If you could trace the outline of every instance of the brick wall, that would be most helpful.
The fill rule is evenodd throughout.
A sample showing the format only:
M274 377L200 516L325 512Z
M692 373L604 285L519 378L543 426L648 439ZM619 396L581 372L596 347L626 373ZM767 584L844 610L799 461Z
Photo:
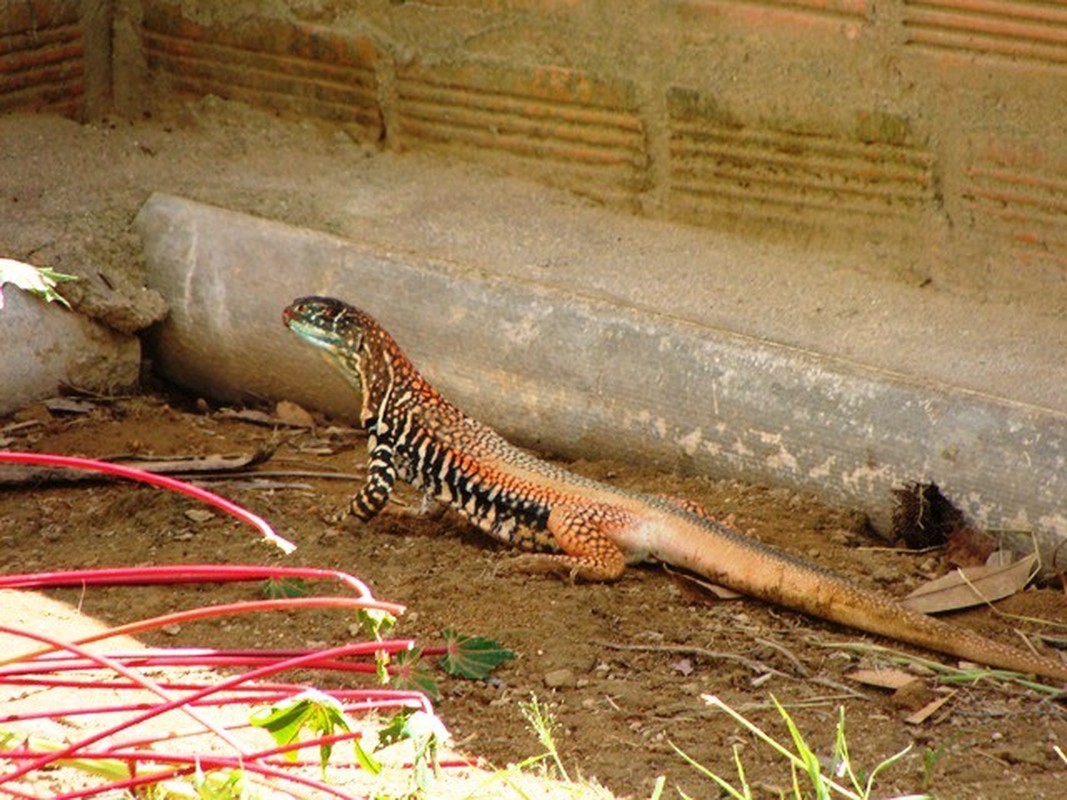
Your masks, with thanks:
M21 2L4 1L0 4L0 113L15 110L47 111L74 117L81 117L85 111L86 80L84 32L82 22L81 3L76 0L28 0Z
M253 4L216 0L125 0L115 5L115 96L129 114L161 91L193 97L209 93L342 126L356 135L398 149L429 149L542 180L613 206L696 224L827 246L878 248L880 269L899 276L1012 291L1063 289L1067 271L1067 4L1036 0L458 0L266 0ZM0 109L24 104L80 113L78 2L7 2L0 34Z

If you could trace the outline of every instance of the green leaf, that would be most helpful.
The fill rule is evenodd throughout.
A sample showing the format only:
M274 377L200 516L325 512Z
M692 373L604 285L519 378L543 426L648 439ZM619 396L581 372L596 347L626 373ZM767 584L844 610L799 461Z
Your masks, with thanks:
M307 728L316 737L333 735L338 729L346 732L351 731L350 721L335 698L313 689L309 689L268 709L261 709L253 713L250 719L251 724L263 728L269 732L280 747L298 742L301 731ZM319 746L321 767L324 771L332 752L332 744L322 742ZM291 761L296 761L298 752L295 748L284 755Z
M415 711L411 708L407 708L399 711L394 716L390 718L389 722L378 731L379 741L379 747L385 747L399 742L407 737L407 724L408 720Z
M515 657L515 653L492 640L477 636L464 636L449 628L444 630L442 634L445 640L446 652L438 662L447 674L477 680L485 680L494 668Z
M298 578L270 578L262 582L261 587L262 595L269 599L279 599L308 596L309 592L306 582Z
M24 290L37 295L49 302L56 301L70 308L69 302L58 293L55 288L59 282L77 280L78 277L57 272L49 268L39 268L32 265L10 259L0 258L0 308L4 307L2 289L4 284L9 283L13 284Z
M440 700L440 692L437 683L430 668L421 658L421 650L417 648L395 654L390 669L392 677L391 683L395 688L419 691L423 692L435 702Z
M251 792L246 778L242 770L211 771L206 773L202 772L198 763L196 771L192 778L192 784L198 800L246 800L259 795Z
M365 770L374 775L378 775L382 770L382 764L364 749L359 739L353 739L356 759Z
M297 740L308 716L308 711L306 703L294 703L290 705L276 706L269 709L259 709L250 716L250 724L267 729L278 746L283 746L291 744ZM285 753L286 758L292 761L296 761L297 755L296 750Z
M388 612L380 609L360 609L357 613L357 621L361 629L366 630L377 641L381 641L383 635L389 632L396 625L396 617Z

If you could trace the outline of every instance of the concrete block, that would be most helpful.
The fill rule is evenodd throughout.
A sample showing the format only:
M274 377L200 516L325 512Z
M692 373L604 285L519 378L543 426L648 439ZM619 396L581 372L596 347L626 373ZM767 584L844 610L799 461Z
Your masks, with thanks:
M36 401L56 395L61 384L104 394L124 392L137 385L140 372L140 342L136 337L120 334L56 304L45 302L8 284L4 292L4 306L0 311L0 340L3 356L0 360L0 414L5 414Z
M172 310L150 347L160 372L204 395L222 399L285 398L352 418L358 405L351 387L280 324L281 310L297 295L326 294L343 298L376 316L435 385L464 409L522 445L571 456L602 457L812 491L830 501L861 509L884 527L892 505L891 490L909 481L932 479L981 525L1033 531L1046 556L1067 534L1066 493L1067 415L882 371L513 278L491 277L462 265L430 261L157 194L144 206L135 224L145 243L149 285L164 294Z

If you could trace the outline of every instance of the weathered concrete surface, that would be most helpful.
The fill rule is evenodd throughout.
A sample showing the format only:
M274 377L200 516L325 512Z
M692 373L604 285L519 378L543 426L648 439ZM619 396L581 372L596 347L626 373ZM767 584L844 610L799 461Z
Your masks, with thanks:
M891 502L890 489L907 481L935 478L949 496L983 525L1033 530L1046 553L1067 534L1067 516L1062 509L1067 448L1067 415L882 371L513 278L490 276L459 264L430 261L157 194L143 208L135 224L145 243L149 285L165 296L172 310L151 346L160 373L209 396L224 398L282 397L351 417L356 406L352 390L308 348L286 332L279 319L283 307L295 296L318 293L340 296L376 315L435 384L467 410L521 444L569 455L595 455L800 488L868 512L883 528Z
M59 385L64 384L102 393L125 391L137 384L140 370L140 342L136 337L119 334L81 315L46 302L23 292L9 284L4 291L4 306L0 311L0 413L6 414L35 401L56 395Z

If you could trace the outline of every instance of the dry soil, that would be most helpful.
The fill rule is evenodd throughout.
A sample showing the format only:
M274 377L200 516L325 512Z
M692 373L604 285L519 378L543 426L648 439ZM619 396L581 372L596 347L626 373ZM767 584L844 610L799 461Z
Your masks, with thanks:
M720 774L731 775L735 747L762 796L772 797L791 780L781 761L724 714L707 708L700 697L712 693L777 736L788 736L771 703L774 696L785 706L820 754L830 756L839 709L844 708L851 756L864 770L908 746L909 753L879 779L879 796L928 788L943 798L1060 797L1067 768L1053 747L1067 743L1067 718L1062 705L1030 690L991 682L945 688L919 667L920 688L901 696L855 684L846 675L855 668L890 664L886 656L856 653L841 643L891 644L747 599L711 603L659 568L632 569L617 585L584 585L508 573L506 553L456 517L421 512L419 496L402 491L381 517L367 525L328 523L354 488L352 480L283 477L229 479L212 487L270 520L299 549L288 558L261 543L254 532L227 518L190 519L194 500L125 482L31 487L0 492L0 569L6 572L163 563L286 563L349 570L368 582L377 596L408 606L397 633L433 646L445 627L492 638L519 654L485 683L443 678L439 712L464 748L502 765L541 751L518 706L533 694L552 705L564 762L574 773L595 777L622 796L647 797L658 774L696 797L717 796L714 787L676 755L675 746ZM32 422L1 434L6 447L91 456L209 454L278 447L265 469L357 472L366 459L360 432L322 422L313 429L272 428L240 421L173 394L99 403L85 414L53 414L38 405L6 424ZM571 468L615 484L690 497L721 514L733 514L740 528L868 583L900 594L944 567L938 554L913 554L878 547L864 537L862 518L798 494L768 488L636 472L621 465L576 462ZM194 624L155 637L156 644L228 647L323 646L347 641L352 619L341 614L313 612ZM55 596L114 624L190 606L258 596L255 587L207 586L173 588L124 588L55 592ZM1067 606L1061 590L1028 590L987 610L957 615L957 621L1011 642L1014 628L1050 630L1005 613L1067 622ZM920 725L904 721L915 709L945 694L949 699Z

